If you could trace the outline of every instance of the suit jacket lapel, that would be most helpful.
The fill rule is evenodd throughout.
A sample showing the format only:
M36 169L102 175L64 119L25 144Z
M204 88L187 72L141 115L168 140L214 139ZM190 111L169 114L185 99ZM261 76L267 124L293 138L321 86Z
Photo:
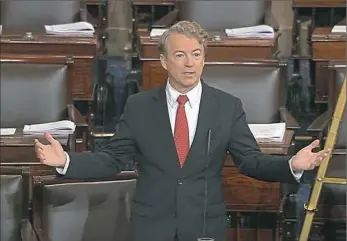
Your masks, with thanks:
M181 168L178 161L178 157L173 136L170 122L167 103L166 94L166 89L165 91L166 84L159 88L157 92L153 95L154 105L155 108L153 108L154 112L151 114L156 118L155 126L156 130L155 131L157 137L156 141L160 141L165 147L163 153L163 160L167 160L171 169L176 171Z

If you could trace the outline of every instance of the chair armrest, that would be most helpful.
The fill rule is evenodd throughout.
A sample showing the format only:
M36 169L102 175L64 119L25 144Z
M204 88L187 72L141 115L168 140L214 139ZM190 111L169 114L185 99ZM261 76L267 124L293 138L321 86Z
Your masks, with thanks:
M88 125L87 120L86 122L86 117L82 116L80 112L73 104L69 104L68 106L67 104L67 110L69 119L75 123L77 127L78 126L83 126L87 127Z
M179 11L180 10L176 9L170 12L166 15L157 21L152 24L152 28L167 28L174 24L178 19L178 15Z
M300 129L300 126L296 120L291 114L285 107L281 107L279 110L280 114L280 120L286 123L286 128L291 130L295 130Z
M327 110L326 112L325 112L315 119L307 129L307 131L312 132L322 132L327 128L331 118L330 117L330 112L329 114Z
M39 240L29 220L23 220L21 224L21 235L22 241L39 241Z

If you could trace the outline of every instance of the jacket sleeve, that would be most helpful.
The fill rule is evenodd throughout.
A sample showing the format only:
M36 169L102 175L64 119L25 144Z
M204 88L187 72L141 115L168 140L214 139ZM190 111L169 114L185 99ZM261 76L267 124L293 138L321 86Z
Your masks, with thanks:
M136 153L136 143L134 135L133 124L135 110L134 109L134 104L132 104L132 97L129 97L120 120L118 132L112 137L110 139L108 143L100 152L94 153L82 152L84 153L69 152L70 163L64 176L64 178L88 179L89 178L109 178L122 171L126 164L133 159Z
M297 182L292 173L289 164L290 156L281 156L269 155L262 153L255 139L248 126L245 113L243 109L241 101L237 98L237 102L234 108L234 115L233 125L231 131L231 136L228 150L235 164L240 172L250 177L252 177L262 181L272 182L293 183Z

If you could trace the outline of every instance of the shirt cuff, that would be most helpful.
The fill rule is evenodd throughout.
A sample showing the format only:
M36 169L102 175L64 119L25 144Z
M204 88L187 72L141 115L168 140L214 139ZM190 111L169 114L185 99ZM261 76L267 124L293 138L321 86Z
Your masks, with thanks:
M56 171L61 175L65 175L67 171L70 161L69 154L68 156L67 152L64 152L66 157L66 162L64 167L62 168L56 168Z
M292 165L292 157L289 161L289 164L291 172L295 179L299 182L302 176L304 171L302 170L298 171L300 170L293 170Z

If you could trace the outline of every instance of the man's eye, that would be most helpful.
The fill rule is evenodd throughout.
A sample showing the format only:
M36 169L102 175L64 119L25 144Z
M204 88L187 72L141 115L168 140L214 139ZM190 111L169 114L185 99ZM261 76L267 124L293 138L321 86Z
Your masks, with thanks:
M176 57L180 58L184 56L183 54L176 54Z
M198 57L202 54L198 53L194 53L195 58L196 57Z

